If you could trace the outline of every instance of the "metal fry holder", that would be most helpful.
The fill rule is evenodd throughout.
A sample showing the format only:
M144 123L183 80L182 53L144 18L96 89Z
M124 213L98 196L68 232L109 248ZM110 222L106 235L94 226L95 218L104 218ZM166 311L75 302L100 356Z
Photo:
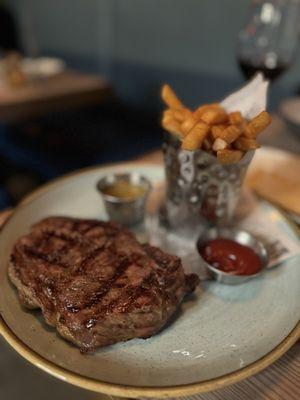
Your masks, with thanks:
M180 140L174 135L165 132L164 136L163 149L166 179L166 199L161 211L161 222L173 229L177 227L201 224L221 226L228 225L232 219L239 197L242 184L248 167L255 152L250 151L245 155L239 163L233 164L221 165L215 156L202 150L190 151L182 150Z

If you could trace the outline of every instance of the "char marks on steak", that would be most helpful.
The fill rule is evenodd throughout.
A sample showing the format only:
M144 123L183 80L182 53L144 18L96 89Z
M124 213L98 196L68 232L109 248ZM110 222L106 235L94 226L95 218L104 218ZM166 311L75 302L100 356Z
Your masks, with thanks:
M40 308L47 323L55 327L63 337L80 347L82 351L92 351L99 347L134 338L147 338L158 332L173 314L185 295L193 291L198 283L197 274L185 275L180 258L165 253L158 248L146 244L141 246L131 232L111 222L107 222L60 217L50 217L34 225L29 233L18 240L14 247L9 268L10 279L17 288L20 300L27 308Z

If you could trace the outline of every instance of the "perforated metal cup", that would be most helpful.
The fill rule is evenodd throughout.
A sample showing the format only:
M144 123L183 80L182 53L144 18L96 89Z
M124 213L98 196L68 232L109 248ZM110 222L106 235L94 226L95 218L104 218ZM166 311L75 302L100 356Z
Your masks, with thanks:
M164 219L170 226L174 228L183 224L196 224L200 222L221 226L226 225L232 221L234 213L239 197L242 184L248 167L252 159L254 152L250 151L245 155L239 163L223 165L218 161L216 157L202 150L190 151L182 150L180 140L175 136L165 132L163 147L166 181L166 200L163 210Z

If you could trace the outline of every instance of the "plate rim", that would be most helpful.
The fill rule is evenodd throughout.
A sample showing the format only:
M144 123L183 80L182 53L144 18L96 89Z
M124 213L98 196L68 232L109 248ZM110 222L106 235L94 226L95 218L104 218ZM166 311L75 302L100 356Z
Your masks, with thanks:
M0 333L15 351L32 364L47 373L63 381L88 390L109 395L133 398L144 397L156 397L154 398L187 396L219 389L238 382L251 376L261 371L270 365L283 355L300 337L300 321L281 343L263 357L251 364L241 369L222 376L204 381L184 385L157 387L135 386L116 384L97 380L92 378L88 378L70 371L51 362L45 359L27 346L11 331L0 315Z
M156 387L138 386L131 386L106 382L86 377L76 373L72 372L49 361L30 348L18 338L6 323L0 313L0 334L15 351L32 364L53 376L61 380L82 388L96 392L115 396L130 397L174 397L192 395L219 389L228 385L236 383L253 375L259 372L274 362L286 352L300 337L300 320L295 326L279 344L268 353L259 359L240 370L225 374L219 377L199 382L175 386L160 386ZM159 164L142 162L129 162L125 163L115 163L103 166L93 166L69 173L50 181L32 192L24 198L1 228L4 228L10 219L22 208L67 179L93 171L102 170L125 166L129 167L133 166L162 168ZM293 222L277 207L272 205L275 209L276 208L299 237L299 232Z

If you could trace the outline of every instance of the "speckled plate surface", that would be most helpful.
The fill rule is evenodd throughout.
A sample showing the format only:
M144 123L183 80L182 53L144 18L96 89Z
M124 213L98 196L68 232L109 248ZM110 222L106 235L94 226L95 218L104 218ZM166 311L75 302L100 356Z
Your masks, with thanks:
M46 326L39 312L27 312L21 308L15 291L7 278L7 264L12 247L17 238L28 230L29 226L44 217L52 215L64 215L89 218L107 218L95 186L96 181L106 173L133 169L149 177L154 184L163 180L163 171L161 167L146 165L125 165L105 168L95 168L62 178L50 184L28 197L16 210L4 227L0 235L0 332L17 351L35 365L64 380L92 390L126 396L176 396L214 389L235 382L260 370L284 353L299 337L300 297L300 278L299 257L294 257L280 267L257 279L236 287L226 286L211 282L200 285L193 297L184 302L180 311L172 323L158 335L146 340L134 340L98 350L94 355L83 355L74 347L59 337L53 329ZM280 213L270 205L266 204L266 211L272 208L277 217L273 221L294 241L298 240L296 233Z

